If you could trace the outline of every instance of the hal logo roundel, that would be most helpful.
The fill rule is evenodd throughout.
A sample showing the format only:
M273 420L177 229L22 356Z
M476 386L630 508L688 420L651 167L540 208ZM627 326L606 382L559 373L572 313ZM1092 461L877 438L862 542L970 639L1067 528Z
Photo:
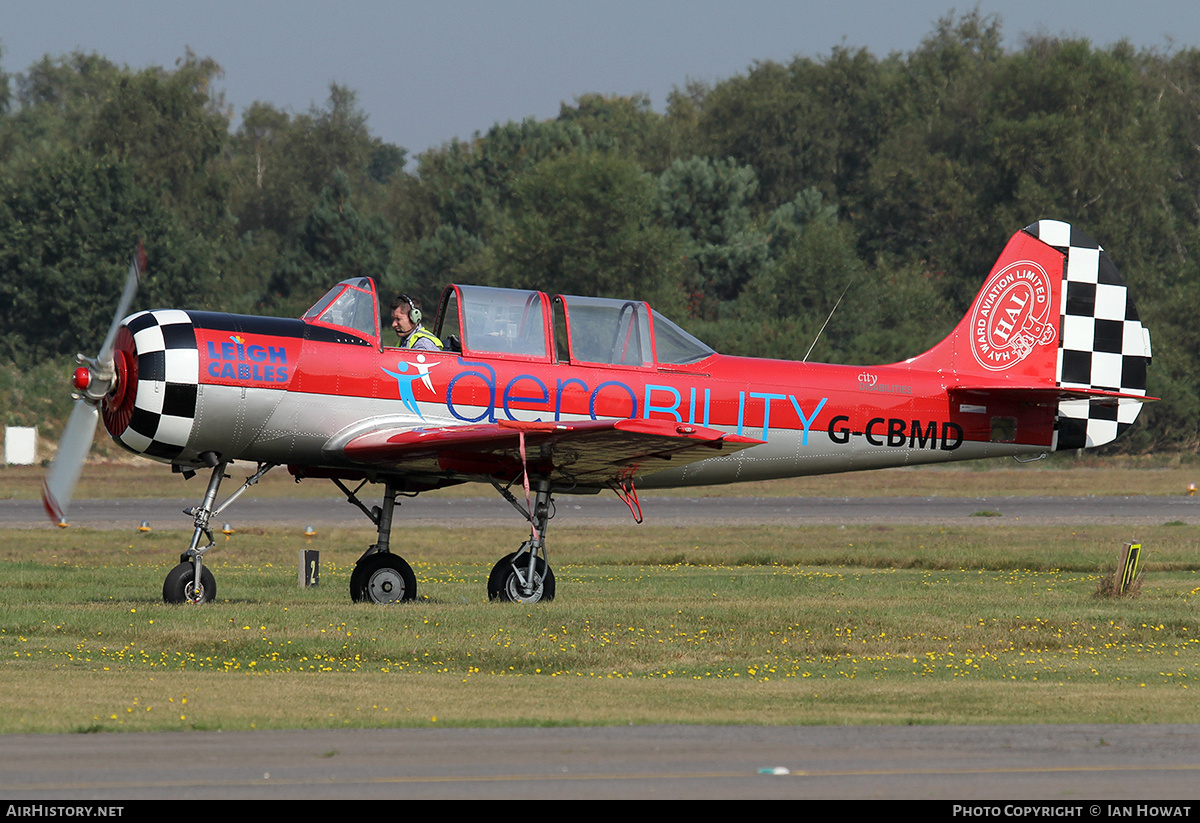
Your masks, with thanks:
M1037 347L1054 344L1058 333L1055 327L1056 315L1052 314L1051 297L1053 292L1050 278L1041 266L1031 261L1019 261L1008 266L989 279L971 314L971 348L977 362L986 369L994 371L1006 370L1025 360Z

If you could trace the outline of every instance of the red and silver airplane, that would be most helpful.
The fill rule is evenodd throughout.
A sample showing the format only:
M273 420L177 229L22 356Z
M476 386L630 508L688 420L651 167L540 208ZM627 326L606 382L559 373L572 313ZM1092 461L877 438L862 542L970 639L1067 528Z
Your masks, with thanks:
M368 277L339 282L299 320L167 309L125 316L144 268L144 256L135 256L113 324L96 359L81 358L74 379L77 401L43 488L50 517L62 523L99 417L112 437L125 448L185 473L212 470L202 503L186 512L195 518L191 543L163 585L168 603L213 600L216 582L202 560L214 544L209 521L273 467L284 465L298 478L330 478L373 523L379 536L358 561L349 582L353 601L392 602L415 598L415 574L389 543L397 496L473 481L490 483L530 523L530 539L498 561L487 583L491 599L531 602L554 597L556 583L545 552L553 495L615 490L640 522L637 489L706 485L1003 456L1031 456L1110 443L1134 421L1146 396L1150 342L1116 267L1097 243L1067 223L1041 220L1012 236L967 313L950 335L929 351L898 363L865 368L721 355L642 302L460 285L445 288L432 332L448 343L444 352L391 347L382 340L376 286ZM256 464L256 472L219 507L218 488L233 460ZM368 482L382 484L382 505L368 509L355 495Z

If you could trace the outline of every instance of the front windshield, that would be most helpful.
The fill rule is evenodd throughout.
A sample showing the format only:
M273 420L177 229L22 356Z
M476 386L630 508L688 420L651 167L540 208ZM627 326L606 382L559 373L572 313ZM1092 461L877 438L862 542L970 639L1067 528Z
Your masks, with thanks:
M659 363L676 364L688 364L697 362L715 353L714 350L656 311L653 312L657 359Z
M366 278L357 278L339 283L328 292L302 316L305 321L314 322L351 329L370 337L378 337L378 328L373 284Z

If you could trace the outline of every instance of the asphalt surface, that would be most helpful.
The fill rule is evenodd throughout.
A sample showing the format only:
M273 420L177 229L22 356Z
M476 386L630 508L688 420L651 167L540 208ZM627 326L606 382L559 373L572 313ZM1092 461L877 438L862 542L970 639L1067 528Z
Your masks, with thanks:
M533 729L450 729L144 733L88 735L17 735L0 738L0 795L6 808L16 800L121 802L125 800L304 799L766 799L785 798L942 800L999 807L1045 800L1080 808L1077 817L1110 817L1107 800L1153 800L1157 807L1200 796L1200 732L1196 726L1094 726L866 727L731 727L665 726Z
M905 523L1032 523L1153 525L1169 522L1200 523L1200 497L1125 496L1121 497L989 497L985 498L933 497L873 497L865 498L807 497L750 498L740 497L647 497L640 502L645 523L656 525L745 524L839 524L855 522ZM369 522L361 512L341 498L252 498L247 495L213 518L213 523L252 526L291 525L369 527ZM75 500L67 518L73 526L101 529L135 528L144 520L154 528L191 529L191 519L181 512L199 500L147 499L143 500ZM504 500L495 495L487 498L402 497L395 522L418 525L521 525L520 515ZM557 518L553 526L633 523L629 508L612 494L593 496L559 496L555 500ZM0 500L0 528L52 528L40 501ZM367 506L379 503L367 498Z

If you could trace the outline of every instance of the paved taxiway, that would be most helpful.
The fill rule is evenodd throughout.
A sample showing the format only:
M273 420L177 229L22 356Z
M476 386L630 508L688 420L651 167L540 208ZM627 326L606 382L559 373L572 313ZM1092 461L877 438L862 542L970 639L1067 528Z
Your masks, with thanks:
M1083 805L1082 816L1092 816L1089 803L1105 799L1160 801L1200 798L1200 725L1178 726L1093 726L873 727L622 727L606 728L345 730L0 736L0 799L24 800L468 798L892 798L1007 801L1045 800ZM963 522L978 525L1005 523L1200 523L1200 499L1131 496L1096 498L644 498L645 522L659 525L739 523ZM242 500L215 521L247 525L300 524L367 526L364 516L341 500ZM196 501L76 501L70 519L77 527L122 529L149 518L157 528L187 528L191 521L179 511ZM520 526L517 516L504 501L429 497L404 501L400 516L411 523ZM556 526L629 523L629 510L612 497L561 497ZM0 528L49 528L39 502L0 500Z
M142 733L90 735L16 735L0 738L0 799L119 801L133 799L357 799L712 798L739 799L803 798L985 800L992 805L1041 799L1082 806L1080 817L1093 817L1088 805L1102 799L1169 801L1200 797L1200 726L1095 726L865 727L722 727L666 726L534 729L448 729Z
M858 498L816 497L662 497L644 497L641 504L647 525L761 524L938 523L1034 523L1155 525L1170 522L1200 524L1200 498L1144 496L1079 497L880 497ZM292 525L370 527L364 515L340 498L251 498L247 494L212 521L247 526ZM191 519L181 512L199 500L148 499L144 500L81 500L73 502L68 519L75 526L90 528L134 528L145 519L155 528L191 528ZM425 496L401 499L396 521L414 525L521 526L520 516L500 497L466 498ZM555 499L557 517L552 528L602 524L632 524L629 509L612 494L596 496L564 495ZM40 501L0 500L0 527L51 528ZM378 501L366 498L368 507ZM979 517L985 512L996 516Z

